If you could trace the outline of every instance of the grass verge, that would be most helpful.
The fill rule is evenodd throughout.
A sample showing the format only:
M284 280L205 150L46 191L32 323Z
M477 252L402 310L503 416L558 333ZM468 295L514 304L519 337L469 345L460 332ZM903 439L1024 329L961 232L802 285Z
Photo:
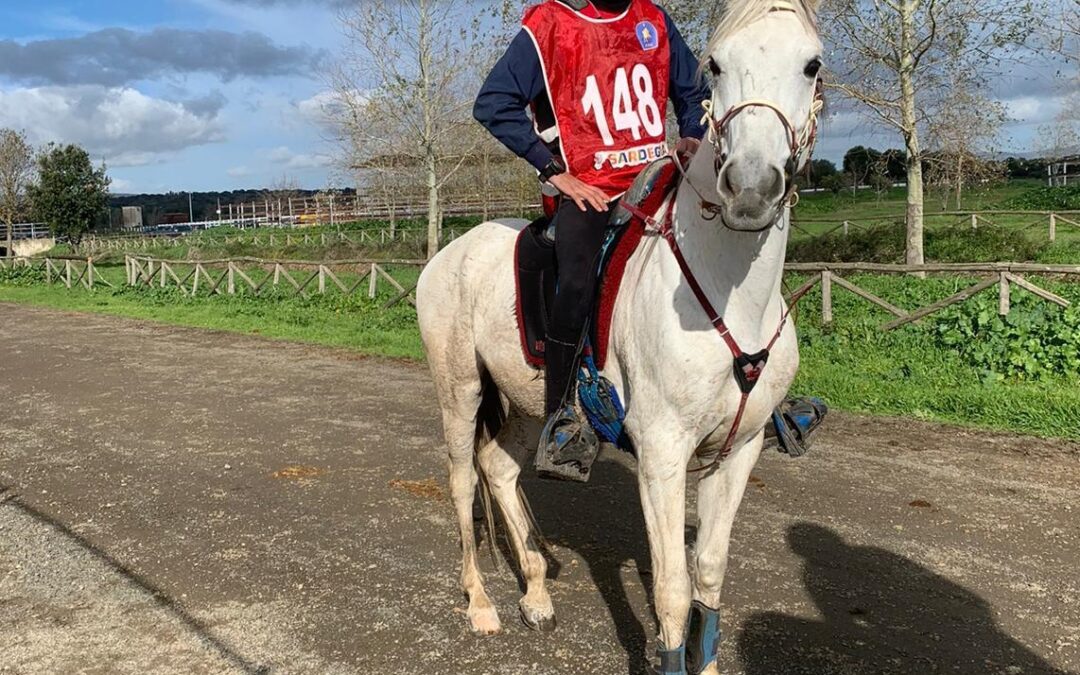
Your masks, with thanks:
M359 297L319 296L306 300L269 295L265 297L225 296L189 298L173 290L68 290L60 286L29 285L11 286L0 284L0 301L148 320L174 325L227 331L270 338L346 348L372 355L420 360L423 355L414 312L410 306L402 305L389 309L381 308L387 298L382 296L374 301Z

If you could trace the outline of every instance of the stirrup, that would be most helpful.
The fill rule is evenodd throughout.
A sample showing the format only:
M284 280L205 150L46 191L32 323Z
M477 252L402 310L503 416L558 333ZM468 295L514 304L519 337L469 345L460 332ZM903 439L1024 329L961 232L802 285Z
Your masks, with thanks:
M784 401L772 414L772 424L767 426L765 447L774 447L781 453L797 458L804 456L809 452L811 435L820 425L829 411L828 406L820 399L814 398Z
M593 464L599 452L599 439L588 423L581 420L572 407L567 406L549 418L541 434L534 467L541 478L584 483L588 482Z

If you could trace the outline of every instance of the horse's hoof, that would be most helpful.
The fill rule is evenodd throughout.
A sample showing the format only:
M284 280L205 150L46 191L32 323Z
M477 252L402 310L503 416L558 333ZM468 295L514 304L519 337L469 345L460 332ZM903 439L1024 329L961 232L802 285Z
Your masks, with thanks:
M474 636L481 637L487 637L499 634L501 631L501 624L496 611L494 607L478 610L471 610L468 614L470 630Z
M519 607L521 619L525 626L531 630L545 633L554 631L558 625L555 614L543 615L523 607Z

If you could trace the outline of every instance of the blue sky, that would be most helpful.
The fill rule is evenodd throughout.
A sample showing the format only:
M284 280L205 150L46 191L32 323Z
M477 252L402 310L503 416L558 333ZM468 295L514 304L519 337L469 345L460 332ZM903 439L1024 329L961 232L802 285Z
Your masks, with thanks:
M34 142L78 142L108 164L115 193L263 188L286 175L308 188L349 184L333 167L334 145L318 122L321 98L327 90L319 69L340 45L335 6L344 0L0 0L0 125L25 129ZM1015 69L996 84L1015 119L1006 130L1003 147L1023 151L1033 148L1037 126L1051 119L1060 105L1062 84L1048 68ZM839 110L825 126L817 156L838 160L851 145L899 146L898 139L876 133L860 115Z
M272 0L36 0L0 0L0 125L25 129L36 143L51 141L78 142L108 164L114 192L229 189L266 186L286 174L307 187L323 187L336 178L331 164L333 146L317 123L318 95L325 90L318 68L340 39L331 2L276 2Z

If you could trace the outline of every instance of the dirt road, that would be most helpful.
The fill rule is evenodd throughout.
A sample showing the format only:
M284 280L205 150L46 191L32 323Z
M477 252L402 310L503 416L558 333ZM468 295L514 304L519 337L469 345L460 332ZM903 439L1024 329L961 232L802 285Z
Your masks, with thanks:
M606 455L587 488L530 482L526 485L557 560L551 575L560 628L550 635L531 634L516 619L517 579L485 559L490 589L504 620L504 634L482 641L467 634L457 582L458 555L450 505L445 501L442 452L433 397L424 368L323 349L138 322L0 305L0 654L2 673L240 673L637 674L651 653L654 624L645 590L650 567L629 457ZM1080 447L911 422L835 416L811 457L795 462L771 454L761 462L736 527L724 612L724 673L940 673L1003 674L1080 672Z

